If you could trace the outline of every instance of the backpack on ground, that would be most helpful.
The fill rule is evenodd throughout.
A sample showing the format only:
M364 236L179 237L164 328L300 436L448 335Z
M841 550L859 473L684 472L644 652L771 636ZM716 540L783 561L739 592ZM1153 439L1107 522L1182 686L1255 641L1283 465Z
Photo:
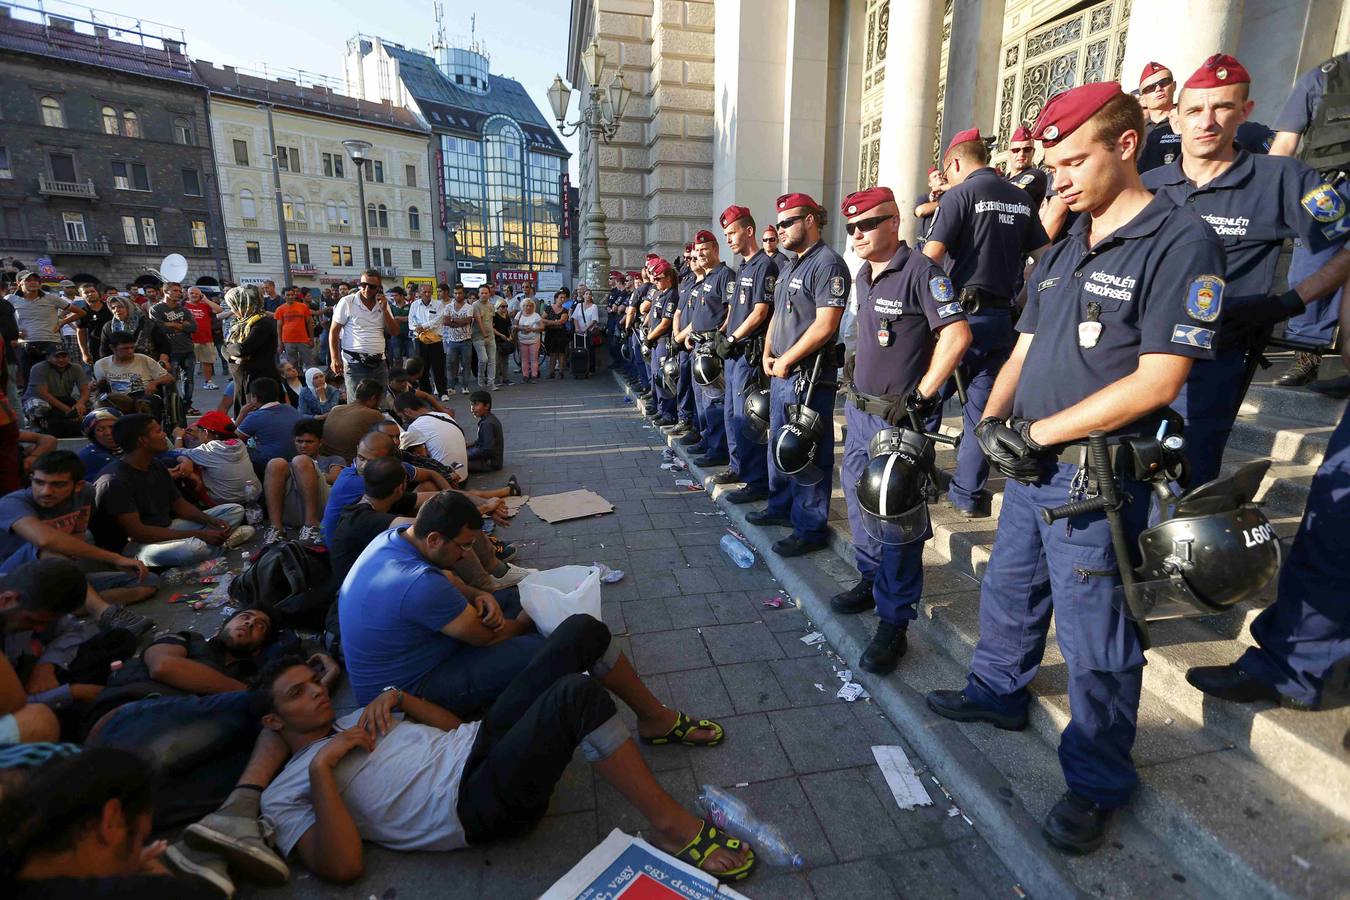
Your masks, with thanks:
M287 625L304 630L319 630L323 628L328 610L337 597L332 588L332 573L330 557L326 549L303 544L298 541L286 541L265 547L243 572L232 581L229 587L229 595L240 607L249 607L261 599L271 603L286 617Z

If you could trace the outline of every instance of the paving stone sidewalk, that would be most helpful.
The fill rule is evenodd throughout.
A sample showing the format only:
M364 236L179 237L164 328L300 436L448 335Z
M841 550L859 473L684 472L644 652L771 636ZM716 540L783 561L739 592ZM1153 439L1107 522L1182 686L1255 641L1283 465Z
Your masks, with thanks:
M869 750L873 744L900 744L922 773L924 763L873 703L836 700L838 660L799 639L811 629L800 609L766 609L760 604L780 589L760 559L749 571L736 568L716 546L727 525L707 496L675 487L676 474L661 469L662 435L639 420L605 372L597 378L505 387L494 395L506 435L507 472L478 484L499 484L513 471L532 495L589 487L615 504L614 514L549 526L526 508L500 536L520 546L519 564L538 568L600 562L627 573L621 582L603 587L604 618L656 696L694 716L715 717L727 729L727 740L718 748L642 747L643 754L666 789L691 809L701 783L731 787L763 817L781 827L808 863L805 872L789 873L764 866L738 890L755 898L967 897L1014 896L1013 878L973 827L949 809L961 803L959 785L952 800L924 774L934 806L904 812L896 806ZM528 836L511 842L447 853L396 853L367 845L367 875L346 888L322 884L298 866L288 887L268 891L239 881L241 897L405 898L535 898L614 828L640 833L642 818L578 757L555 793L547 818ZM168 612L157 599L150 610L162 626L213 629L219 613ZM336 699L343 709L353 703L345 682ZM467 419L466 398L455 397L458 414Z

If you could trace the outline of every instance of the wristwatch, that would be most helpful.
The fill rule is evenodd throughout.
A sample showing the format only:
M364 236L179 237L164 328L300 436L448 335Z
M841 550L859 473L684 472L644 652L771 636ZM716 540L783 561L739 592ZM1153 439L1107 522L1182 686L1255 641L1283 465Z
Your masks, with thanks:
M394 685L390 685L383 688L380 693L382 695L389 692L395 692L395 708L401 708L405 695L403 690Z

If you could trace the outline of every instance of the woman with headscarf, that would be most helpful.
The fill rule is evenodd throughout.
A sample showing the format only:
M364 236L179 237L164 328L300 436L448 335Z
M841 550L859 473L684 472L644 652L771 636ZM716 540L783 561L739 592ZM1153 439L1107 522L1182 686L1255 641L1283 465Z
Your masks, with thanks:
M168 337L158 324L144 314L138 306L126 297L116 296L108 302L113 318L105 324L99 335L99 348L97 354L99 358L111 355L113 350L108 342L113 333L122 331L131 332L136 336L136 352L157 360L167 368L171 349Z
M253 378L268 377L282 383L277 361L279 349L276 320L265 311L259 288L255 284L232 287L224 296L224 306L231 316L225 342L225 355L230 361L236 384L235 397L236 409L246 401L249 393L249 384Z
M305 376L306 386L300 391L298 409L303 416L323 420L332 409L342 401L336 389L327 386L327 376L325 370L317 367L306 369Z

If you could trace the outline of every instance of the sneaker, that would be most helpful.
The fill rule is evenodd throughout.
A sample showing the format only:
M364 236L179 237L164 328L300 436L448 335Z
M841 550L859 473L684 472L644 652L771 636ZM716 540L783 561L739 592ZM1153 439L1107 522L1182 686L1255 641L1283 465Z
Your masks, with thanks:
M224 856L229 863L252 879L268 884L283 884L288 880L290 872L286 863L269 845L264 834L263 823L261 819L216 812L187 827L183 836L187 844L196 849L214 852Z
M192 406L190 406L185 410L185 415L190 416L200 416L201 414L199 410Z
M226 549L234 549L242 545L252 539L255 535L255 529L249 525L242 525L235 528L227 537L222 546Z
M517 585L527 576L538 572L538 569L521 567L513 564L508 564L508 570L504 575L493 578L493 590L500 590Z
M201 386L203 390L213 391L218 389L217 385L212 381L206 381Z
M495 556L502 562L508 562L516 556L517 548L512 544L503 542L499 539L495 537L490 537L489 539L493 547Z
M470 391L469 387L465 386L460 389L461 395L469 395Z
M285 530L276 528L272 526L268 526L264 532L262 543L265 546L286 541Z
M450 402L451 398L448 393L442 393L439 397L440 400L444 402Z
M228 862L224 857L213 851L201 851L191 848L183 840L169 846L164 855L164 864L178 877L199 887L212 891L229 900L234 896L236 888L228 873Z
M128 631L138 638L155 627L155 623L151 619L133 612L121 606L111 605L98 617L97 624L100 631L109 631L120 628Z
M305 525L300 529L299 538L299 542L317 545L321 545L325 544L322 525Z
M507 379L503 379L499 384L499 386L510 386L514 384L513 380Z

